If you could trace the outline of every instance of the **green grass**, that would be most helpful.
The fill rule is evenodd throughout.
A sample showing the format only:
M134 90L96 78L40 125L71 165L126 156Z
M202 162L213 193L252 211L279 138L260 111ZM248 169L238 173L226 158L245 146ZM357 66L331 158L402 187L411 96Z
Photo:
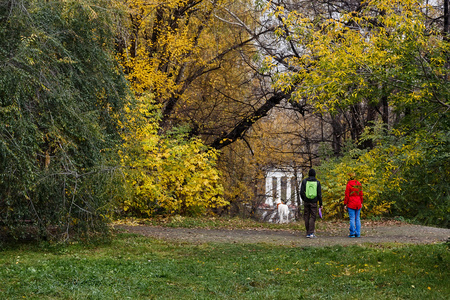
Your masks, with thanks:
M370 245L345 247L339 246L319 248L315 247L298 248L273 246L264 244L241 245L237 244L203 244L199 245L169 242L127 234L119 234L110 243L93 245L73 244L65 246L48 244L24 244L3 248L0 252L0 299L364 299L447 299L450 294L450 254L447 244L423 245Z

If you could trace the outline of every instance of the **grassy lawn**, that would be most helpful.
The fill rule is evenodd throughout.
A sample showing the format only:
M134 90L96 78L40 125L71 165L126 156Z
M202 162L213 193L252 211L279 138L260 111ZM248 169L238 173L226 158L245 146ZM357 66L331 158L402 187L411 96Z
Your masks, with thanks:
M302 248L276 247L264 244L249 245L231 244L206 244L198 245L169 242L127 234L119 234L110 243L87 245L74 243L66 246L47 244L24 244L4 247L0 252L0 299L448 299L450 292L450 252L447 244L423 245L370 245L345 247L339 246L319 248L311 247Z

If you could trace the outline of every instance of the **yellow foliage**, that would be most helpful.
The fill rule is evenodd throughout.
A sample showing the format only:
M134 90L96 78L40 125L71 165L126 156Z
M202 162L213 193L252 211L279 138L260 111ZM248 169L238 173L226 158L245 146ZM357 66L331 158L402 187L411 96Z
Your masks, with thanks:
M161 103L172 97L186 97L182 94L186 88L182 82L192 75L190 72L202 72L203 68L207 69L218 64L215 57L222 51L228 48L226 35L226 31L220 33L224 38L220 38L215 30L219 27L217 18L211 18L211 13L225 1L200 1L194 5L187 0L150 1L136 0L127 0L130 18L128 26L132 32L132 36L129 37L128 44L120 59L127 72L127 76L135 91L141 93L150 90Z
M350 158L342 160L335 164L327 163L326 168L320 168L320 176L318 176L321 181L323 189L322 195L324 200L324 208L328 216L333 217L344 217L343 207L346 185L350 178L348 174L355 173L357 176L357 180L361 182L364 195L364 199L363 208L361 212L362 216L372 216L381 215L389 210L391 203L386 201L382 201L380 196L384 191L388 184L392 189L393 185L398 186L398 180L393 179L388 175L393 174L387 169L382 175L378 171L378 160L373 158L377 153L367 152L356 160Z
M336 108L351 105L364 99L370 98L369 94L374 92L370 87L374 81L387 85L398 77L407 88L394 90L390 100L392 105L417 101L433 101L435 87L429 85L415 86L414 82L409 82L411 76L403 68L413 60L424 63L423 56L425 52L430 57L427 66L435 74L447 74L448 70L443 67L443 56L435 49L448 50L448 43L426 34L423 7L420 2L409 0L402 1L378 0L367 2L362 12L343 14L336 20L326 20L320 26L297 12L291 13L285 23L292 34L292 39L302 50L302 56L292 58L288 62L296 72L283 72L277 75L274 86L283 91L297 90L292 97L298 99L305 98L312 99L317 110L323 112L333 112ZM383 14L373 15L373 11L383 11ZM374 18L380 26L373 26ZM272 67L271 62L267 61L267 67ZM428 10L431 15L432 8L428 6ZM346 24L354 24L351 28Z
M159 136L156 116L148 113L158 107L153 107L152 100L148 97L142 97L134 108L127 107L128 119L126 124L122 123L123 129L124 148L120 153L125 172L126 179L130 197L123 200L122 209L140 216L151 216L156 209L162 208L168 213L179 213L183 214L198 213L207 208L222 206L228 204L222 199L223 189L219 182L219 172L215 166L218 155L217 150L207 149L199 139L187 139L183 134L171 136Z
M322 181L324 206L328 216L343 217L343 204L346 184L349 179L348 174L353 173L357 174L357 178L362 184L364 195L364 201L362 215L369 216L380 215L388 211L392 204L392 199L386 193L400 193L402 184L405 180L402 176L400 170L421 164L425 154L422 144L432 144L434 139L423 133L411 136L400 136L401 132L393 129L393 138L389 138L383 130L383 125L380 121L373 126L373 134L368 134L368 127L363 137L372 139L377 143L377 147L368 151L353 149L342 158L334 161L328 161L320 169L320 180Z

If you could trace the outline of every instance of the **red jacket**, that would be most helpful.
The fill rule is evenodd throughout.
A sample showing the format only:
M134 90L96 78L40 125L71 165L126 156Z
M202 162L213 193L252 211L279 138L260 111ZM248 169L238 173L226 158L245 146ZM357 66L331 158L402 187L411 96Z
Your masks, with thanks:
M361 209L363 201L363 194L362 187L360 182L356 180L350 180L347 184L345 194L345 198L344 203L348 208L355 209Z

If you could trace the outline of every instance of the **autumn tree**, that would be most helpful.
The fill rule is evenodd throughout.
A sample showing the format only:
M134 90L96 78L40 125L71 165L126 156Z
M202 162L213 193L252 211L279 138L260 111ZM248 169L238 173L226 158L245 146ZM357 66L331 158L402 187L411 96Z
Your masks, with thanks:
M263 28L259 31L255 28L256 24L252 16L254 10L252 2L242 1L173 1L161 2L145 1L125 1L131 10L127 34L120 42L119 48L128 77L137 93L152 92L155 100L162 105L162 118L160 123L162 130L169 129L174 125L187 124L191 129L193 135L200 136L210 145L217 149L240 137L249 127L283 99L283 95L274 93L264 78L258 76L254 65L250 65L251 58L258 59L254 41L273 29ZM241 27L242 23L252 29L250 33Z
M234 23L235 17L247 21L250 4L246 2L220 1L169 1L164 3L144 1L126 1L129 11L129 21L125 28L123 38L119 39L118 50L125 70L140 103L143 107L140 117L145 118L145 111L161 110L161 117L157 125L161 143L165 140L170 132L179 128L188 128L188 134L177 137L199 144L198 136L209 148L220 149L242 137L249 128L260 118L264 116L283 99L283 95L273 93L265 78L259 76L247 62L256 53L252 41L261 33L249 34ZM161 180L164 176L165 168L155 168L152 176L159 174ZM146 144L146 137L133 135L134 139ZM186 153L185 162L178 160L181 165L192 159L196 154L191 158ZM187 211L178 207L175 212ZM154 120L149 118L149 124ZM158 197L152 197L156 202Z
M442 30L426 17L439 15L439 11L412 1L366 1L358 4L357 9L347 13L342 12L331 18L316 20L298 11L286 12L283 7L275 7L273 14L283 21L285 28L278 33L280 37L286 39L300 51L298 55L289 56L283 63L291 68L278 74L276 84L281 90L294 90L292 95L300 103L308 101L319 111L333 115L339 114L343 110L352 110L372 105L379 113L379 120L383 123L382 132L392 135L393 139L376 138L368 132L368 122L359 128L352 126L357 133L351 137L360 146L368 142L375 147L366 156L359 152L356 156L364 167L372 166L372 174L367 174L366 184L378 187L375 199L382 199L384 190L392 195L383 201L393 200L392 194L398 195L408 184L408 177L403 177L412 170L429 169L426 173L421 172L425 178L435 178L436 174L442 178L448 178L448 166L437 167L429 162L448 153L448 67L448 43ZM435 181L430 189L423 185L420 200L428 209L437 212L448 208L448 189L441 189L443 183ZM434 194L444 206L440 208L427 194ZM429 152L439 147L440 152ZM275 65L273 58L267 63ZM378 109L381 102L383 110ZM399 204L396 209L402 210Z

